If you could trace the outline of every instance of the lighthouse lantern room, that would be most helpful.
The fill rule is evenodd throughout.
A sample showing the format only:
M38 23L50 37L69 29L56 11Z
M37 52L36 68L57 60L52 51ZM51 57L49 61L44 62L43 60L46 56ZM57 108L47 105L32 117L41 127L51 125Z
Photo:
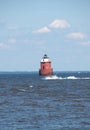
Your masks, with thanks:
M40 66L39 75L52 75L53 73L53 69L51 67L51 62L48 56L45 54L43 58L41 59Z

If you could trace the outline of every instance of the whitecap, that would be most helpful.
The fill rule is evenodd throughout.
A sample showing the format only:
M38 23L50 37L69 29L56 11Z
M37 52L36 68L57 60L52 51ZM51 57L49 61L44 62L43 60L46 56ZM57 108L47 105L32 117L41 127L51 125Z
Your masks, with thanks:
M73 76L70 76L66 77L66 79L77 79L77 77Z
M31 88L34 86L32 85L28 86Z
M25 92L27 90L23 89L19 89L19 91Z
M47 76L43 79L47 80L50 80L59 79L59 77L55 75L51 76Z

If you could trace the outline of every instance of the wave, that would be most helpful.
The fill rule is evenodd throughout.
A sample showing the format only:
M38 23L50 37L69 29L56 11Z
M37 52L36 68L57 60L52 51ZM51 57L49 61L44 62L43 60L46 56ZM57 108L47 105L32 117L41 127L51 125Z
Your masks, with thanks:
M25 92L27 90L23 89L13 88L9 89L14 92Z
M54 75L52 76L47 76L42 79L47 80L55 80L59 79L61 80L70 79L74 79L72 80L77 79L90 79L90 77L81 77L71 76L65 77L61 77Z

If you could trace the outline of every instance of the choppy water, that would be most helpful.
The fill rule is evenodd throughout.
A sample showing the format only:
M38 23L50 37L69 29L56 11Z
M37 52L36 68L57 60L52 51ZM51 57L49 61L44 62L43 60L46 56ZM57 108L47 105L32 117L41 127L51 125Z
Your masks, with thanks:
M0 73L0 130L90 130L90 72L57 72L54 76L50 77L42 77L37 74L39 73Z

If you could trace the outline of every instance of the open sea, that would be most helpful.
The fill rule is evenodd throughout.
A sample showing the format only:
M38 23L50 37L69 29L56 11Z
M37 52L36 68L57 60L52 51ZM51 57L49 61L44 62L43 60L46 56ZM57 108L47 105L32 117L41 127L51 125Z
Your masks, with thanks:
M90 71L84 72L83 71L79 72L75 72L55 72L55 73L52 77L46 76L46 77L38 75L38 72L6 72L0 72L0 130L90 130Z

